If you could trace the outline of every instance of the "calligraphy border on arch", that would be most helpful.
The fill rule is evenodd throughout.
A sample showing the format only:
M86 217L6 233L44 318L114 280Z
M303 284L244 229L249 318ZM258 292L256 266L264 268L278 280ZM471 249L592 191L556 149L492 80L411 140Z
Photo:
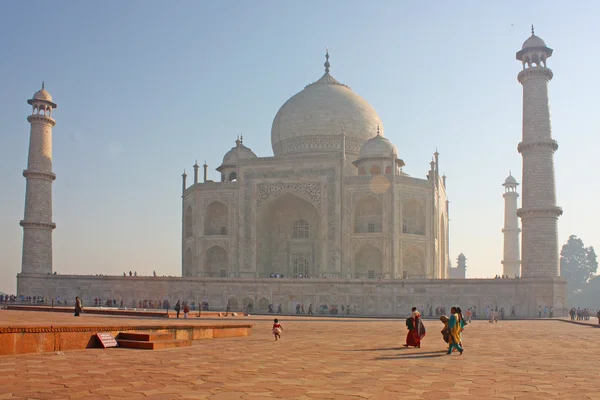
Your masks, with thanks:
M243 261L244 269L248 270L252 269L252 261L256 251L255 247L256 241L253 242L251 234L252 188L253 181L256 179L267 179L271 178L288 179L292 179L309 176L316 177L326 177L327 191L327 215L330 217L335 214L335 193L336 187L335 183L336 171L335 167L326 167L322 168L306 168L294 170L290 169L282 170L261 171L260 173L255 171L243 171L243 176L244 188L244 248ZM332 257L335 261L335 242L335 229L334 225L328 221L327 228L328 247L330 254L328 258L331 263Z

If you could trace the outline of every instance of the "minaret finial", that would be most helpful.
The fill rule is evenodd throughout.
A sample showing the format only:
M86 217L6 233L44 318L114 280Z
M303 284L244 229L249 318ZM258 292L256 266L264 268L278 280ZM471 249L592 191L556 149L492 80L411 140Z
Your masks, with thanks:
M243 135L244 134L240 135L240 143L243 144Z
M377 136L380 136L380 127L381 126L377 125Z
M43 91L45 87L45 83L43 80L42 82L42 89Z
M532 37L535 33L534 32L534 26L532 23L531 27L531 31Z
M512 172L513 171L509 170L509 176L512 176Z
M328 73L329 73L330 68L329 57L328 49L326 46L326 56L325 54L326 62L324 64L325 68L325 72Z

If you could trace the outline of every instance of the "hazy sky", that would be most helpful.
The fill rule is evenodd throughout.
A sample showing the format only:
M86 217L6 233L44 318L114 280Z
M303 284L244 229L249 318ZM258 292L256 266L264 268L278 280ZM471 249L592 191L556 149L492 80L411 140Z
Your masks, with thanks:
M598 51L600 2L518 1L487 2L315 1L189 1L126 1L121 2L31 1L0 1L0 291L16 292L16 274L20 271L25 184L22 174L27 162L30 106L26 102L44 81L56 104L53 150L56 179L54 186L54 269L60 273L120 274L131 269L143 274L181 275L181 172L207 160L211 179L219 180L216 169L239 133L258 156L272 156L270 132L273 117L286 100L322 75L325 46L329 46L332 75L370 102L383 120L386 136L395 143L406 164L405 173L425 178L433 152L439 148L441 172L446 173L450 203L450 254L454 265L461 250L467 257L468 277L489 277L502 272L503 182L510 169L521 182L521 158L516 149L521 137L521 87L516 78L521 66L514 56L530 33L530 23L555 52L548 64L556 75L550 86L553 135L560 145L555 157L558 203L565 211L559 222L560 246L574 233L588 245L600 243L599 217L594 211L600 191L595 162L600 141L597 127L600 55Z

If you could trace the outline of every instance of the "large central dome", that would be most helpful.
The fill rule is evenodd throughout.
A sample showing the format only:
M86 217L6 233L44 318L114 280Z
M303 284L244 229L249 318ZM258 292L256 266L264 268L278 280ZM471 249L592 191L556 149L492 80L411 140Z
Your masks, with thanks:
M378 115L371 105L361 97L353 92L347 85L342 84L330 75L329 70L330 66L327 52L325 66L325 74L317 81L306 86L303 90L292 97L281 107L276 115L272 125L271 138L274 156L332 153L339 153L342 148L342 130L346 136L346 153L357 155L365 141L373 137L378 125L383 136L383 125Z

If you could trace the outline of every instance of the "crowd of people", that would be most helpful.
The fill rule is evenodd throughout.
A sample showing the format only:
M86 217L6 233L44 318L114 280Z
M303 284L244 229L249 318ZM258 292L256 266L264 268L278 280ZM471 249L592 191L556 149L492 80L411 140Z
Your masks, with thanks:
M591 319L589 318L593 315L593 311L587 308L572 307L569 311L569 315L571 320L575 321L586 321ZM596 312L596 316L599 320L598 322L600 325L600 309Z

